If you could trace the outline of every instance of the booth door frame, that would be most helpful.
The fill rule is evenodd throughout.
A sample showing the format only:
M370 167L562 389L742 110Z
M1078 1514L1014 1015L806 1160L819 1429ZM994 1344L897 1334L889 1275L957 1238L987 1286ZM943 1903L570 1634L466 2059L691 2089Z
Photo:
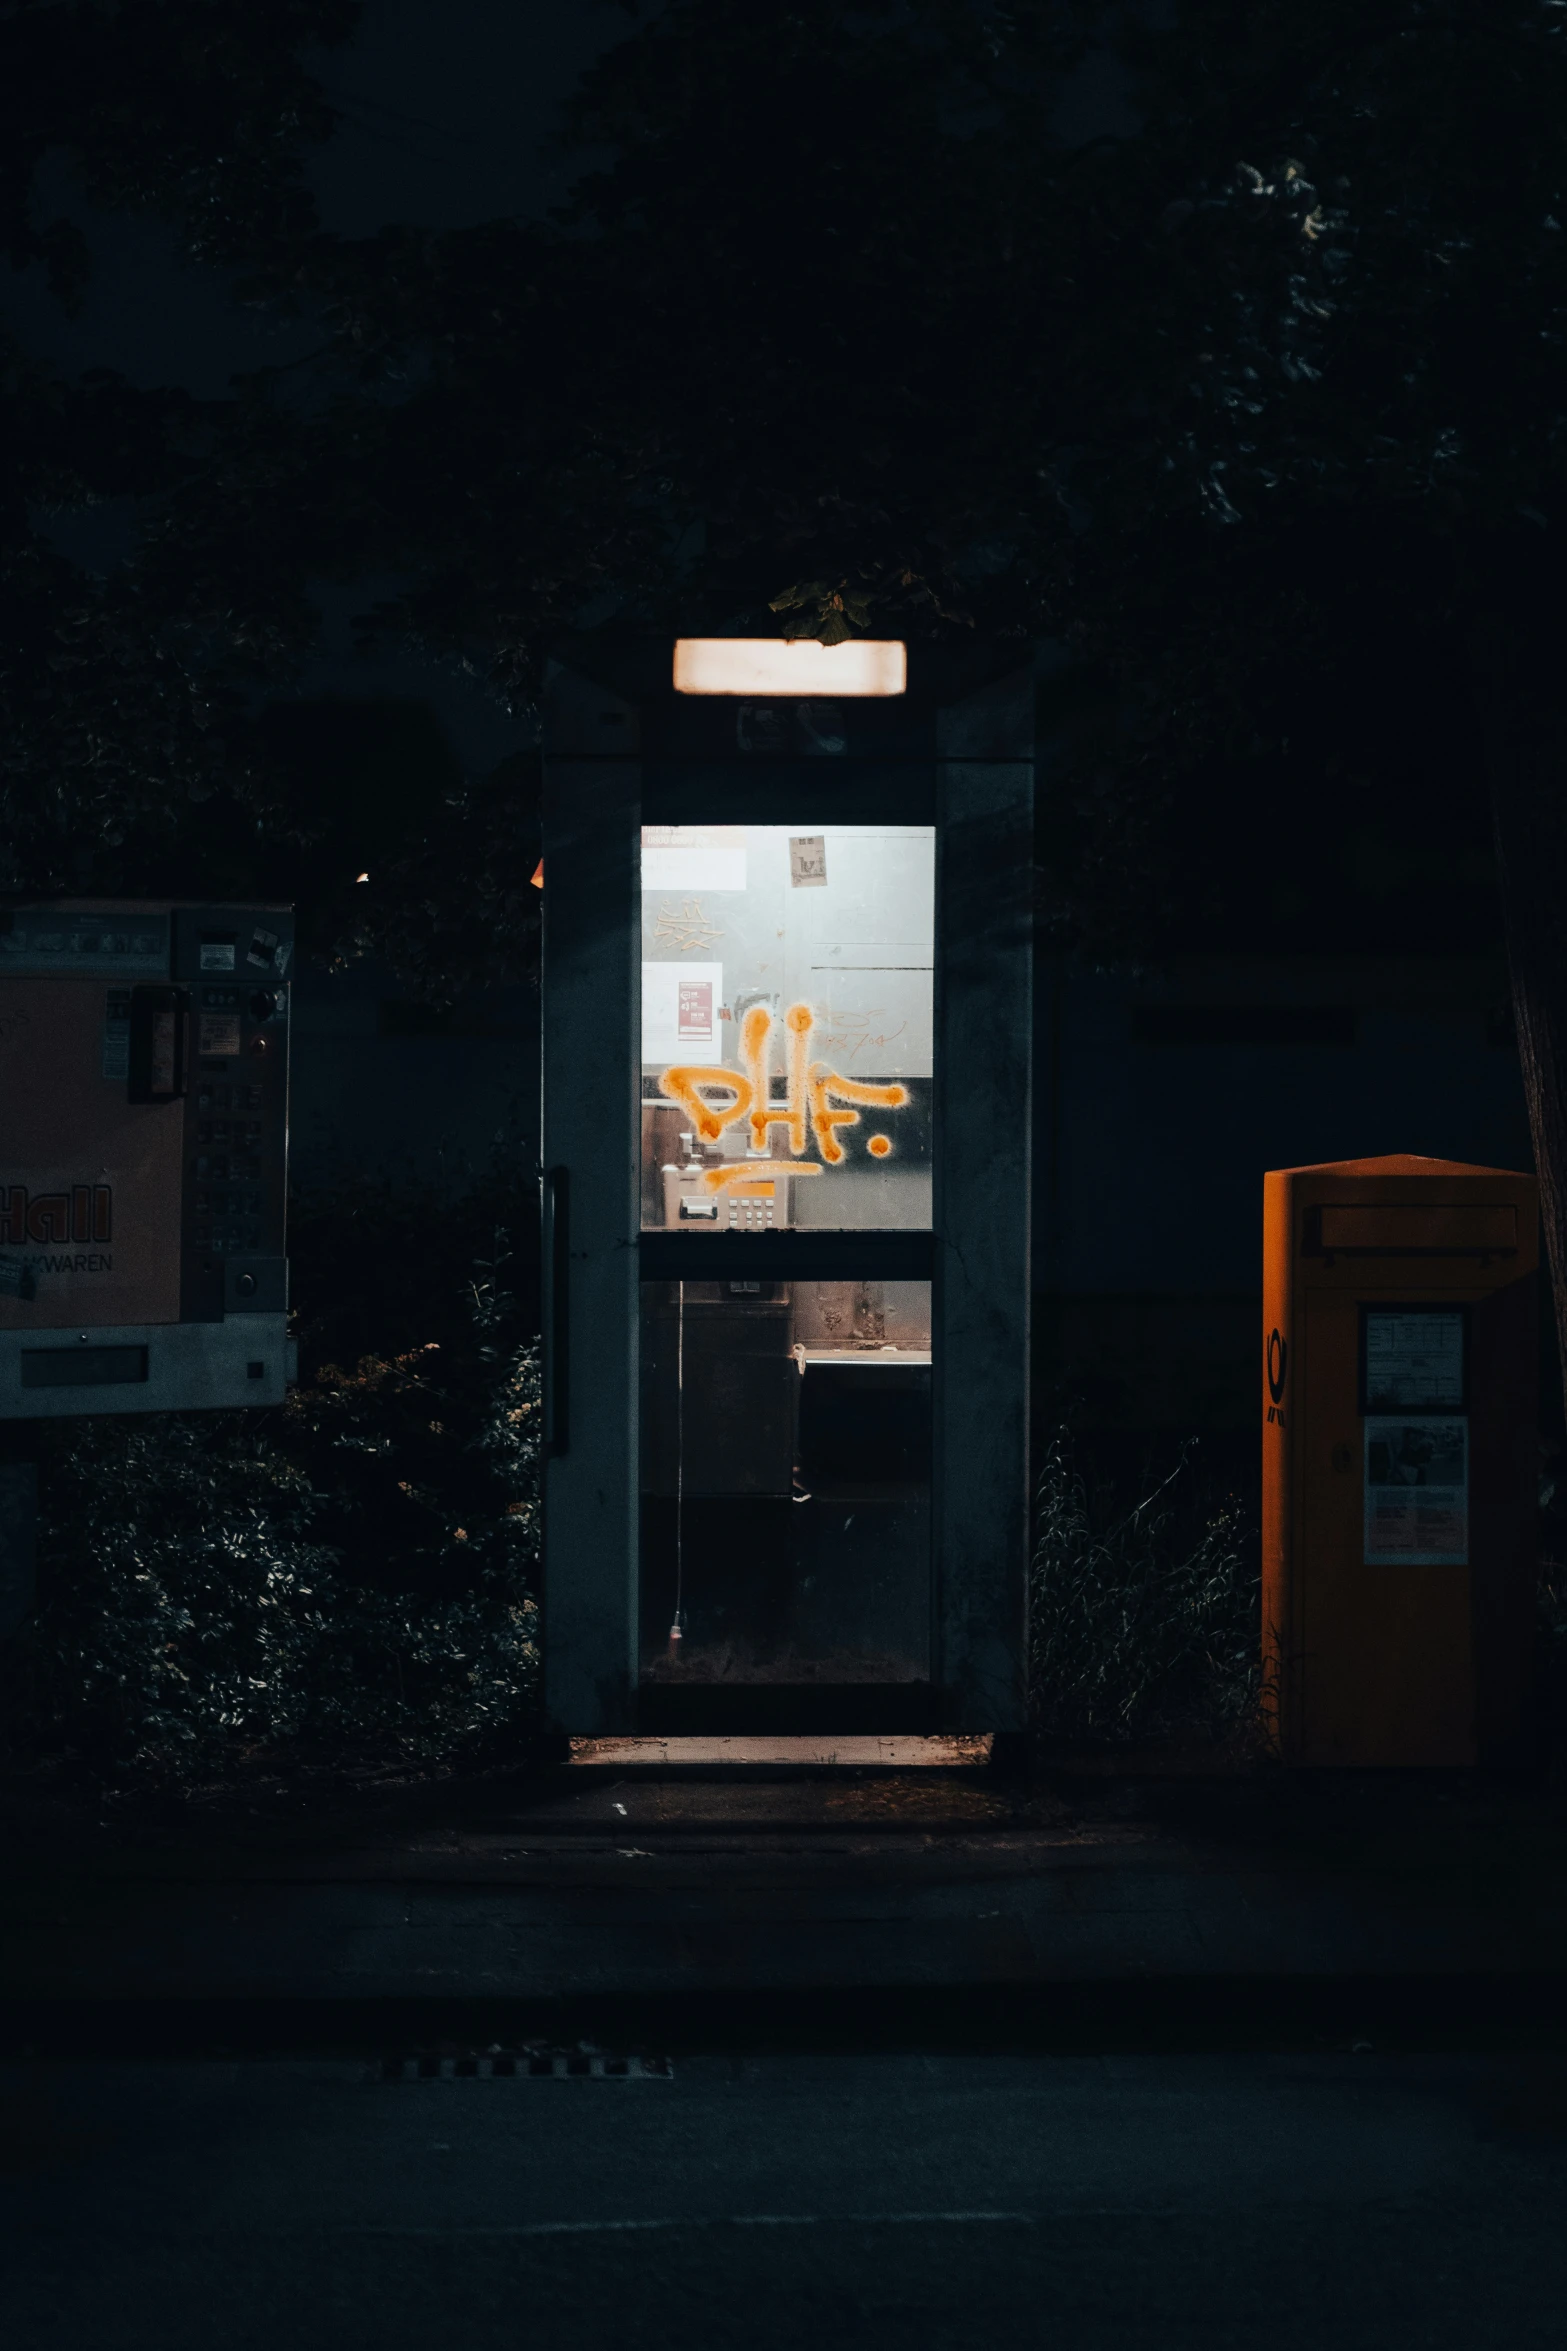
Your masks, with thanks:
M1014 1734L1025 1724L1028 1560L1033 937L1033 670L1025 666L937 712L935 778L937 844L933 1234L843 1236L843 1271L927 1265L933 1288L932 1667L929 1729ZM573 669L553 666L546 701L543 820L545 874L541 1076L544 1392L544 1659L546 1720L558 1734L632 1734L638 1726L639 1281L648 1270L640 1227L640 839L643 787L637 704ZM731 821L780 822L776 780L760 770L754 803Z

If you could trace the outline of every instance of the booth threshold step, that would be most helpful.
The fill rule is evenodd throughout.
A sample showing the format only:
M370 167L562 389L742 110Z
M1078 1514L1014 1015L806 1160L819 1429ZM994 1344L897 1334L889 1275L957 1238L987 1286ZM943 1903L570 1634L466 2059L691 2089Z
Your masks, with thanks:
M572 1739L569 1761L573 1767L652 1768L657 1770L746 1766L811 1768L952 1769L986 1768L992 1759L992 1735L886 1734L718 1736L626 1736Z

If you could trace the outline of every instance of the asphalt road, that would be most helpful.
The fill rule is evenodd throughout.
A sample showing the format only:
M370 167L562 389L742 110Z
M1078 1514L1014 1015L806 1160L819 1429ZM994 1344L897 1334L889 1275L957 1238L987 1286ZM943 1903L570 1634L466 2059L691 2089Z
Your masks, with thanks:
M419 2344L559 2351L920 2345L1171 2351L1171 2346L1528 2351L1567 2340L1567 2058L1555 2051L1423 2054L1372 2049L1293 2053L721 2053L677 2056L671 2079L386 2079L358 2057L13 2060L0 2067L5 2274L0 2329L9 2351L392 2351Z

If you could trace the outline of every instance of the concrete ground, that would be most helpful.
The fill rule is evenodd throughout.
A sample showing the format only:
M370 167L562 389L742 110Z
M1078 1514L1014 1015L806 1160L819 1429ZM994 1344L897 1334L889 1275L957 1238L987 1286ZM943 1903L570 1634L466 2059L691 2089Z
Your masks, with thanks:
M285 1802L174 1820L91 1819L10 1839L0 1894L0 1989L21 2002L178 1999L543 2001L794 1993L838 1986L898 1990L1133 1982L1559 1977L1567 1967L1567 1848L1561 1792L1467 1774L1101 1773L1063 1767L1025 1785L977 1764L702 1767L617 1754L522 1780L366 1792L356 1808L290 1815Z
M1048 2343L1054 2351L1317 2351L1555 2351L1567 2302L1567 1871L1560 1790L1475 1777L1055 1770L1026 1785L971 1757L699 1766L617 1750L528 1779L365 1789L322 1808L283 1788L202 1813L55 1815L12 1794L0 1914L0 2336L9 2351L397 2351L434 2342L551 2351Z
M1282 2351L1556 2351L1567 2301L1567 2056L1561 2047L1475 2050L1332 2046L1065 2054L1007 2046L921 2049L770 2048L761 2009L750 2033L675 2051L670 2074L386 2079L385 2044L265 2058L40 2056L0 2067L1 2330L11 2351L395 2351L433 2344L563 2351L860 2346L1048 2344L1063 2351L1251 2351L1262 2340Z

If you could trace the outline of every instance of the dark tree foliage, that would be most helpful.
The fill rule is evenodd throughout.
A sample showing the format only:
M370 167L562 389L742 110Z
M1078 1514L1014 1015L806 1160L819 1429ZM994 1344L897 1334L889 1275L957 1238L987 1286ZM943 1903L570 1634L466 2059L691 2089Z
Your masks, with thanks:
M1312 12L1191 0L1175 28L1137 42L1148 103L1147 152L1166 159L1171 298L1153 323L1171 351L1158 463L1214 523L1218 536L1178 635L1183 688L1127 617L1142 603L1122 521L1118 582L1090 604L1099 641L1121 636L1108 658L1143 694L1142 767L1181 768L1200 803L1205 750L1222 732L1225 685L1245 691L1236 666L1294 636L1293 704L1304 716L1353 671L1361 644L1388 645L1389 663L1344 711L1343 746L1353 760L1422 679L1454 740L1434 765L1435 793L1409 802L1410 830L1429 839L1458 771L1470 812L1487 806L1563 1354L1567 1354L1567 952L1559 918L1567 845L1560 776L1567 734L1559 655L1567 411L1567 12L1554 0L1509 0L1478 11L1457 0L1393 0ZM1161 705L1194 718L1187 760L1161 759ZM1258 555L1271 551L1278 575L1272 593L1256 593ZM1393 798L1386 769L1371 778L1378 799ZM1161 518L1153 554L1171 545Z
M109 0L8 0L2 14L5 71L0 80L0 217L13 263L43 260L63 295L80 294L90 262L79 233L67 221L39 222L33 201L38 167L53 148L70 155L90 196L100 204L156 210L173 220L192 259L260 265L313 233L316 213L303 185L303 149L329 134L336 117L301 60L305 44L341 42L360 15L353 0Z
M71 284L70 240L26 209L40 141L73 150L100 196L153 205L262 300L308 313L322 340L311 366L260 373L219 404L53 380L8 356L4 699L11 882L113 886L127 850L221 835L208 793L254 832L309 834L258 712L311 635L310 581L385 582L367 629L470 664L513 703L532 699L552 635L605 620L817 632L981 630L1062 638L1076 657L1062 700L1046 912L1060 936L1117 953L1151 952L1220 917L1309 938L1317 876L1292 916L1270 881L1312 807L1371 902L1403 858L1405 918L1436 901L1468 945L1488 865L1503 918L1558 1296L1567 1302L1567 944L1555 913L1567 875L1558 618L1567 275L1567 11L1558 0L1185 0L1161 13L1023 1L674 1L641 17L582 84L573 127L612 156L552 220L327 237L303 198L298 157L331 117L302 60L349 21L337 6L66 5L0 9L0 84L21 95L5 195L14 249ZM527 777L437 787L344 918L355 937L392 942L432 988L513 953L529 905ZM135 558L101 587L70 571L25 520L39 503L134 493L146 523ZM1137 125L1092 139L1073 131L1073 73L1108 42L1124 61ZM1451 847L1421 864L1421 828Z
M313 617L300 579L242 600L213 572L176 581L156 556L171 496L199 481L211 496L233 463L251 400L202 404L172 389L139 390L106 370L66 383L0 334L0 737L5 745L0 890L115 889L134 879L138 848L167 855L189 828L191 807L230 800L268 829L269 806L248 778L242 724L251 701L309 641ZM69 221L40 217L40 168L53 152L67 157L95 202L157 214L173 225L188 260L244 268L274 284L315 228L302 170L308 144L327 135L334 116L301 64L305 44L343 39L359 13L348 0L8 0L0 10L0 222L12 267L40 264L67 307L79 301L91 263L82 235ZM57 554L42 526L51 510L135 499L145 531L137 558L103 581Z

